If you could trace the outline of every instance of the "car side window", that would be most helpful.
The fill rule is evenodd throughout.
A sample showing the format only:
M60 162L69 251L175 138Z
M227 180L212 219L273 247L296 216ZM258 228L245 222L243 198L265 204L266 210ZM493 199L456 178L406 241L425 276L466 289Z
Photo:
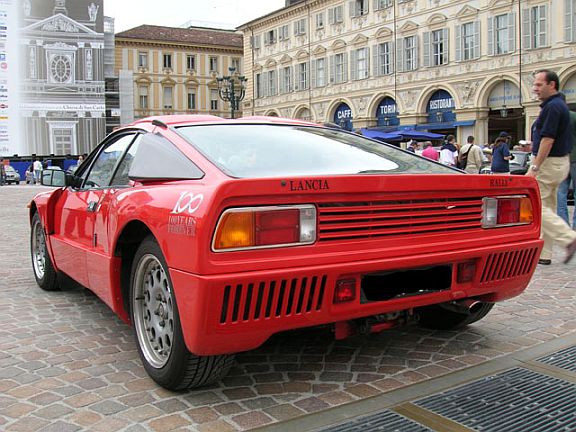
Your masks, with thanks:
M101 151L87 175L84 185L85 188L100 188L109 186L113 174L122 156L134 138L135 134L126 134L111 142Z
M132 145L128 149L120 162L112 180L110 184L112 186L125 186L129 185L130 180L128 174L133 161L143 136L142 134L139 134L134 141Z

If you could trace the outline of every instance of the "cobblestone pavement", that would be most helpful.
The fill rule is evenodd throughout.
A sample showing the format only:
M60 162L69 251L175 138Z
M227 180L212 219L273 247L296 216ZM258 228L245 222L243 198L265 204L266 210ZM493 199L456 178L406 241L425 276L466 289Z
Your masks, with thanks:
M146 375L139 360L131 330L89 291L78 287L70 287L61 292L43 292L35 284L29 257L29 228L26 204L34 194L47 189L40 186L19 185L0 188L0 400L0 430L7 431L209 431L225 432L251 429L356 401L456 371L576 332L576 261L567 267L559 263L562 251L558 250L555 264L539 268L524 295L500 304L483 320L461 332L431 331L411 327L335 342L327 329L299 331L276 336L259 349L239 355L229 376L216 385L183 393L173 393L160 388Z

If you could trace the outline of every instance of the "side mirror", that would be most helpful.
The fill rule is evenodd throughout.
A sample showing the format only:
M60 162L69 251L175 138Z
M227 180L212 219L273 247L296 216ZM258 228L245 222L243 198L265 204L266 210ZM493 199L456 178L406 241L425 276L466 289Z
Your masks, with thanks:
M44 185L49 186L62 187L67 186L66 177L66 173L61 170L42 170L41 184Z

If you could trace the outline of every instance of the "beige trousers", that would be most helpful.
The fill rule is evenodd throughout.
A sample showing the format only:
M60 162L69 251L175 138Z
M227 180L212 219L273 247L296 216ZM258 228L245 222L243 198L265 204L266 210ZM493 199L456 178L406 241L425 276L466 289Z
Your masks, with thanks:
M570 166L569 155L562 157L549 157L542 163L536 176L540 191L542 204L542 218L541 237L544 241L544 245L540 259L552 259L554 242L558 242L562 245L566 246L576 239L576 232L571 229L562 218L557 215L557 192L559 184L567 177Z

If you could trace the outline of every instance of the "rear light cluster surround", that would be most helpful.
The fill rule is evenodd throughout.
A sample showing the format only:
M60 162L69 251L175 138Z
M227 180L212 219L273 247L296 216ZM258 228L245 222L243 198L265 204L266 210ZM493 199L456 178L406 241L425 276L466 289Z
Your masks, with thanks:
M493 228L532 224L534 217L533 207L530 198L524 195L510 195L506 196L487 197L483 198L482 213L482 228Z
M293 205L289 206L270 206L231 208L224 211L219 219L212 242L212 252L227 252L244 250L273 248L291 246L306 245L314 243L317 237L317 213L315 205Z

